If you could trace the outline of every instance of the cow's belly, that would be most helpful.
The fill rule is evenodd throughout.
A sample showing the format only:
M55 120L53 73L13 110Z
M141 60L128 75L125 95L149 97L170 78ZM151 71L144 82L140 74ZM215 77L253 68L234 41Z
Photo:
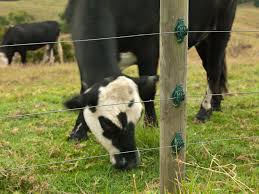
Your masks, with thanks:
M159 33L159 0L148 0L148 2L144 0L135 2L132 0L130 5L134 2L134 6L124 5L130 1L124 1L110 0L113 2L117 1L117 6L113 9L113 13L115 17L116 28L117 32L117 36L123 36L139 34L152 33ZM217 0L210 0L209 2L206 0L190 0L189 27L190 31L208 31L215 30L218 5ZM189 48L197 44L208 37L209 33L207 32L201 32L195 33L191 32L189 35ZM120 39L119 42L119 50L122 52L130 51L132 46L133 47L135 46L131 44L136 44L136 39L129 38L124 40ZM156 37L152 41L157 41ZM148 6L143 6L146 4ZM139 7L137 6L139 3ZM138 8L141 7L142 9ZM142 8L145 7L145 9Z

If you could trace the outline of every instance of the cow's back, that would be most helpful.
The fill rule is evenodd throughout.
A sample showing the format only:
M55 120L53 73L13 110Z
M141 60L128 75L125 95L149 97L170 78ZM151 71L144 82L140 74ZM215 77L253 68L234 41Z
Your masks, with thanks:
M160 0L123 0L125 1L117 0L110 0L110 9L115 19L117 34L119 36L135 34L151 33L155 33L159 32L160 12ZM223 14L230 14L228 15L235 14L226 9L237 2L235 0L189 0L189 31L208 31L217 30L217 24L219 16ZM208 34L204 33L189 33L189 43L190 47L194 45L198 42L207 37ZM228 11L229 13L224 13L224 11ZM172 26L172 30L175 28Z

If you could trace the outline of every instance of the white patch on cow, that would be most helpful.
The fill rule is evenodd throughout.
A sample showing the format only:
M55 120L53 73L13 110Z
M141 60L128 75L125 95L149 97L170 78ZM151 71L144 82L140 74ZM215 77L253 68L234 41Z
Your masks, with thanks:
M206 94L202 102L202 107L206 110L210 110L211 109L211 105L212 93L209 87L210 86L208 86Z
M128 104L133 98L136 103L141 101L138 91L137 85L130 79L123 76L120 76L106 86L99 88L99 96L98 105L107 105L111 104L113 106L106 106L98 107L94 113L86 107L84 110L84 117L87 124L89 128L96 138L104 147L110 154L110 160L112 164L115 164L115 160L114 155L121 152L113 145L111 140L103 136L103 130L98 119L100 116L104 116L118 126L122 128L121 124L117 117L121 111L127 113L128 122L131 122L135 124L139 121L143 107L141 103L137 103L130 107L129 108ZM114 105L118 103L120 105Z
M8 60L5 54L1 52L0 53L0 67L2 67L3 68L8 66Z

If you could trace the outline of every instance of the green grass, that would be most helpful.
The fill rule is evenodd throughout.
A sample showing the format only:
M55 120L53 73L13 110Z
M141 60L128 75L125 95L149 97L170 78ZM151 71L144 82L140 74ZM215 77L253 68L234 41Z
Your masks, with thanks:
M159 188L159 152L155 150L141 153L141 164L139 168L129 172L121 172L112 168L107 157L83 160L69 164L53 165L29 169L22 169L26 166L62 161L72 159L106 154L103 148L95 142L95 138L91 136L89 141L80 143L67 142L66 138L72 127L76 117L76 113L55 113L57 114L44 115L20 119L7 119L1 120L0 141L0 169L5 169L0 175L0 193L7 193L17 191L22 193L33 192L60 192L77 193L83 190L90 193L96 192L100 193L104 192L111 193L131 192L136 190L140 192L156 192ZM73 94L79 92L79 82L76 64L67 64L63 66L32 66L24 68L16 66L6 69L0 69L0 108L1 116L22 114L52 110L62 109L62 102ZM194 117L202 97L194 99L190 98L188 102L188 126L186 130L188 142L196 142L248 136L259 135L259 99L258 95L246 95L242 96L228 96L223 103L223 111L215 113L210 121L204 124L198 124L194 123ZM259 171L258 167L259 157L258 151L259 147L259 139L245 139L239 140L213 142L204 145L198 144L187 144L187 163L195 163L208 168L214 155L219 161L220 165L230 164L229 168L237 167L233 170L237 174L237 178L250 187L259 192ZM219 193L232 192L243 192L244 186L240 187L224 174L213 173L196 167L186 166L186 178L182 189L189 192ZM259 91L259 68L258 64L231 65L229 64L230 92ZM190 95L204 94L205 86L204 72L200 65L189 65L188 90ZM143 128L141 122L137 129L137 144L139 148L150 148L159 146L159 129ZM237 166L257 162L257 165ZM6 170L17 167L22 168L12 171ZM135 67L127 71L135 73ZM133 175L135 176L136 188L133 183ZM220 170L214 163L214 170ZM238 80L248 80L246 83ZM159 108L158 102L155 108Z
M141 153L141 166L135 170L123 172L113 169L110 164L108 156L104 157L77 161L70 164L60 164L24 169L25 166L35 165L106 154L105 150L96 142L92 135L88 141L80 143L67 142L66 138L73 126L77 113L66 112L18 119L0 119L0 193L121 193L159 193L159 150L146 151ZM259 194L259 139L249 139L222 141L216 140L240 137L259 136L259 94L226 96L222 106L222 112L215 112L210 121L203 124L195 123L194 118L206 89L205 73L193 51L191 51L188 69L188 95L202 95L198 98L189 98L187 109L188 113L186 162L197 165L186 165L186 177L181 188L184 193L249 193L249 189L242 185L236 184L234 180L228 177L227 173L222 174L223 170L233 175L236 173L236 178ZM8 68L0 69L0 116L15 115L59 109L63 109L62 102L79 91L79 78L76 64L66 64L62 66L49 66L39 65L24 67L15 66ZM258 34L248 34L233 34L228 51L229 88L231 92L238 92L259 91L259 49ZM17 2L0 2L0 14L5 14L16 9L29 10L39 20L57 18L57 14L63 9L64 1L44 0L37 4L34 0L21 0ZM241 5L238 10L235 29L249 27L256 30L259 19L258 10L248 5ZM138 148L150 148L159 146L159 129L143 128L143 122L139 122L136 134ZM134 67L127 70L130 75L137 74ZM192 144L203 141L216 141L206 144ZM157 112L159 112L159 104L157 101L156 106ZM253 47L243 48L248 44ZM251 22L251 18L256 22ZM7 169L20 168L12 170Z
M55 20L59 19L58 14L62 13L64 11L67 0L39 0L41 1L35 0L20 0L18 1L9 1L11 2L5 1L0 1L0 16L4 16L11 12L20 11L25 11L31 15L33 15L37 21L46 20Z

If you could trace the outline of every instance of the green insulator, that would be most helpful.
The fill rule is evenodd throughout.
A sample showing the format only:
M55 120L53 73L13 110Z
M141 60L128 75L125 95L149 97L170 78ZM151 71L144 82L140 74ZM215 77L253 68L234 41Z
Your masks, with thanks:
M183 42L185 37L188 33L188 29L184 22L184 20L185 19L179 18L176 25L175 29L177 41L178 43L182 43Z
M181 104L185 99L185 94L182 86L180 85L176 85L176 87L172 94L172 96L171 96L174 106L179 107Z
M183 138L182 137L181 133L176 133L174 138L172 139L171 144L173 154L179 153L181 149L183 149L185 145L184 142Z

